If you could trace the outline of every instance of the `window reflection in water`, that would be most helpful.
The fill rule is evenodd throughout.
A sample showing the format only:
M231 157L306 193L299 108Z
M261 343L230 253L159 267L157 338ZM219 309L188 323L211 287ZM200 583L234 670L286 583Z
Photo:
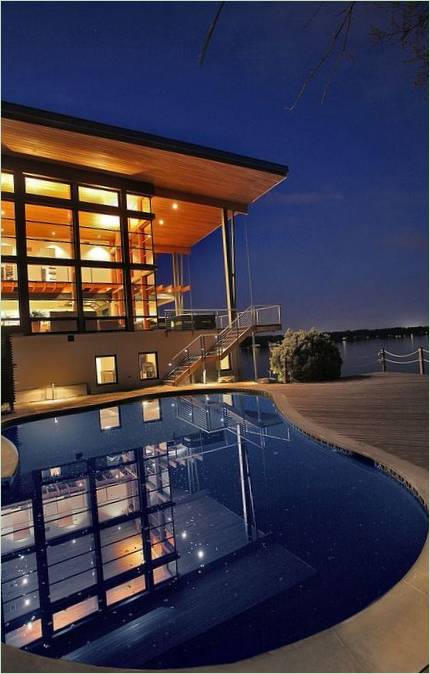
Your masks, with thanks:
M21 646L40 640L43 624L50 624L54 634L95 614L101 605L109 607L131 597L141 596L167 581L188 573L246 546L258 536L253 507L251 485L242 482L249 471L241 469L241 462L246 461L246 442L259 446L269 437L267 420L232 408L232 395L227 394L209 399L180 397L167 404L176 419L186 421L189 432L185 435L137 448L37 471L39 488L33 499L3 508L2 534L3 548L3 568L2 587L6 642ZM230 471L238 477L234 508L228 507L207 489L209 475L204 460L215 452L229 450L240 445L244 451L229 453ZM99 409L99 421L101 430L118 427L120 423L119 407ZM143 421L158 421L162 418L160 399L151 399L142 404ZM38 566L36 542L42 538L46 540L44 569ZM49 601L42 611L40 605L40 587L45 581L49 586ZM41 513L37 526L42 528L35 537L33 510ZM242 434L242 442L238 444L238 433Z

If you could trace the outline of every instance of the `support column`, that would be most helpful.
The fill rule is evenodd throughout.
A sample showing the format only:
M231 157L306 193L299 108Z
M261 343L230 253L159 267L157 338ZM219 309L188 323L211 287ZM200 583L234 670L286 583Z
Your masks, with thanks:
M246 442L241 435L240 423L236 428L237 440L239 457L240 477L241 482L242 502L244 521L249 543L258 539L255 515L255 511L250 472L249 461L247 451Z
M183 285L183 266L180 254L172 253L172 267L173 283L174 287ZM175 291L174 294L175 307L175 311L177 315L183 313L183 304L182 297L181 293Z
M222 227L221 225L223 247L224 267L226 289L227 309L230 323L234 320L236 308L236 293L235 270L235 254L233 248L235 244L234 237L234 224L233 217L229 226L228 215L228 211L224 208L222 211Z

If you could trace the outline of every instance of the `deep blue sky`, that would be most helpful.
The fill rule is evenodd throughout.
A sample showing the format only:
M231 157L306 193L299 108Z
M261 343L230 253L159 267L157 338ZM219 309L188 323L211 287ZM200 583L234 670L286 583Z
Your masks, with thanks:
M327 330L427 323L427 146L428 106L425 91L413 88L414 68L400 48L382 49L373 45L368 36L372 19L379 24L384 14L371 3L358 3L351 31L351 58L342 62L323 106L319 103L330 69L310 85L294 112L287 111L307 72L324 50L346 3L327 3L309 27L304 27L318 3L272 2L227 2L203 67L199 67L198 58L204 37L217 5L211 2L3 2L3 99L19 103L146 131L288 164L291 171L287 181L252 207L247 218L253 270L254 300L259 303L283 303L285 324L294 328L315 326ZM195 247L191 259L194 307L225 306L220 238L219 230ZM244 241L244 217L238 218L239 305L245 306L249 300Z

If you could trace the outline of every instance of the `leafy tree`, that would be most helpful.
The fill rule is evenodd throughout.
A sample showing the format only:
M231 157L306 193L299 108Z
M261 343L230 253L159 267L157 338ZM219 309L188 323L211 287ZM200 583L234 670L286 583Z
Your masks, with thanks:
M270 367L280 380L285 382L309 382L326 381L340 378L342 359L336 346L329 335L320 332L315 329L308 331L293 331L289 329L285 334L283 341L278 345L272 347L270 359Z

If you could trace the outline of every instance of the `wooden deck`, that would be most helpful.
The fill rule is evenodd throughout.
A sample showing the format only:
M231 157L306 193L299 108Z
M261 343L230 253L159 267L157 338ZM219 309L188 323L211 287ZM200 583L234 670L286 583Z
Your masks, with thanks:
M282 394L291 406L305 417L322 426L348 437L379 448L426 469L429 465L428 438L428 411L429 407L428 384L428 377L415 374L379 373L342 379L337 382L314 384L271 385L270 390Z

